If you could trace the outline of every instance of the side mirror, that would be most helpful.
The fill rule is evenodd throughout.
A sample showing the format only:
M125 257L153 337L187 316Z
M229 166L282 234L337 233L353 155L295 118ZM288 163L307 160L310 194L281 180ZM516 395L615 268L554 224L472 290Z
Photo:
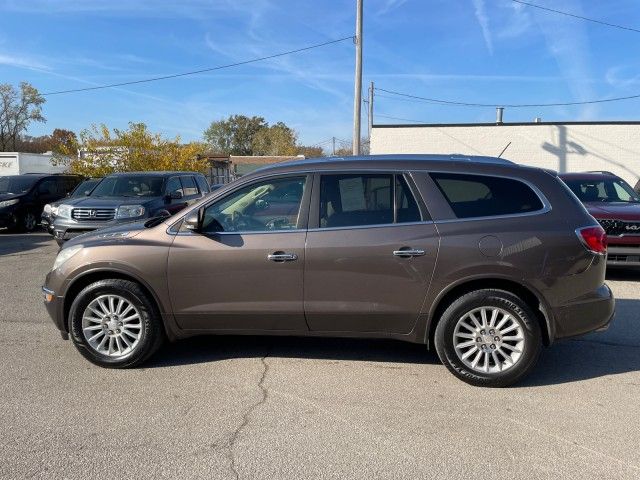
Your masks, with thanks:
M203 209L198 209L197 211L193 212L186 216L183 222L184 227L188 230L196 232L200 231L202 224L202 220Z
M183 198L183 194L181 191L175 190L177 191L170 192L168 196L169 199L172 200L182 199Z

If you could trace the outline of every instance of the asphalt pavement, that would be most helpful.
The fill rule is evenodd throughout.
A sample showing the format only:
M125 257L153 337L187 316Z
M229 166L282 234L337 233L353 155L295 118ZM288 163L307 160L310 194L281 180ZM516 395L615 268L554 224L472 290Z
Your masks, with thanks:
M0 234L0 478L75 478L340 479L591 479L638 479L640 470L640 272L610 271L608 282L618 300L616 318L609 331L561 342L545 350L533 374L525 382L508 389L473 388L452 377L433 354L418 345L387 341L262 337L203 337L165 346L145 368L124 371L102 369L86 362L68 341L63 341L44 311L40 287L58 249L47 234Z

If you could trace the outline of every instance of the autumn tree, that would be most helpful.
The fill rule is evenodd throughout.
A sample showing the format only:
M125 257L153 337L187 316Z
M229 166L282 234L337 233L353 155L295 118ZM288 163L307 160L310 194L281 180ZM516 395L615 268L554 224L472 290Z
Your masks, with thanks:
M42 106L45 102L44 98L35 87L26 82L21 82L19 90L9 84L0 84L0 151L15 151L21 136L27 129L31 122L45 122L46 120L42 113Z
M102 176L115 172L131 171L174 170L205 171L208 165L206 160L198 157L207 150L206 145L196 142L182 144L179 136L169 140L158 133L151 133L145 124L131 122L126 130L116 129L111 130L105 125L93 125L79 133L78 138L66 137L67 141L59 144L60 148L54 152L54 163L67 165L71 172L89 176Z
M242 115L232 115L225 119L212 122L203 135L206 142L210 145L211 149L217 153L232 155L253 155L253 143L254 137L260 130L269 127L264 118L255 116L249 117Z
M297 139L297 133L282 122L277 122L276 124L260 129L254 136L252 142L252 155L282 156L297 155L297 149L296 145Z

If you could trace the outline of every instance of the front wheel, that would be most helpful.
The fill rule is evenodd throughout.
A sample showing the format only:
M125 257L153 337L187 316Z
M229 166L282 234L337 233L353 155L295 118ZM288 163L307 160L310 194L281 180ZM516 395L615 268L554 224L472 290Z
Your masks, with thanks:
M122 368L138 366L147 360L160 346L164 337L160 316L153 301L137 283L119 279L108 279L95 282L84 288L73 301L69 314L70 330L73 343L82 355L93 363L103 367Z
M503 387L515 383L524 377L534 366L540 353L542 342L540 326L535 315L529 306L517 296L507 291L488 289L468 293L457 299L444 312L436 328L435 337L435 344L438 355L442 362L455 376L472 385L491 387Z
M25 232L29 233L34 231L37 225L37 219L35 214L31 211L27 210L18 218L17 222L19 230Z

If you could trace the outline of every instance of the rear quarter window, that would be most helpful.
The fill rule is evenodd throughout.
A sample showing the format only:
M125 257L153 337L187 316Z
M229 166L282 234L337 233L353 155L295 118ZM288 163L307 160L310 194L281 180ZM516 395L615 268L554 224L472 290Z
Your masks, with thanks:
M522 181L501 177L490 176L446 173L430 173L432 178L450 206L457 218L489 217L527 213L542 210L544 206L541 200L531 187Z

